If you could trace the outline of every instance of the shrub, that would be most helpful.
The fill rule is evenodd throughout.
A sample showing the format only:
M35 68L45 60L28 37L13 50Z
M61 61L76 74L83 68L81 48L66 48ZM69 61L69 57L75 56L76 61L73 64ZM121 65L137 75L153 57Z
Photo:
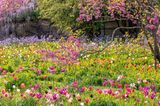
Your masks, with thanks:
M51 20L52 23L60 29L60 31L66 31L70 33L73 31L71 31L75 25L76 27L78 23L77 24L76 19L78 16L78 1L80 0L38 0L38 7L37 11L38 10L40 14L40 18L44 19L48 19Z

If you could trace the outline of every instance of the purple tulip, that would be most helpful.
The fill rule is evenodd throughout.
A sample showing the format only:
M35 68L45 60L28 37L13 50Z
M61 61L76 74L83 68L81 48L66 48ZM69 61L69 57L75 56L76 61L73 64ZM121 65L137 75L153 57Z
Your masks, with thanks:
M61 69L61 72L66 72L66 70L65 69Z
M53 99L56 100L59 98L59 94L54 93L53 95Z
M40 93L36 93L36 95L35 95L38 99L42 98L43 95Z

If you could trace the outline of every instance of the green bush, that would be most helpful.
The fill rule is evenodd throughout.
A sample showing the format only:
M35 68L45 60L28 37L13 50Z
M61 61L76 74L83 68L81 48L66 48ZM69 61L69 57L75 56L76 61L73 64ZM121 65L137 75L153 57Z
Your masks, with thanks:
M40 14L40 18L45 19L49 19L52 23L53 24L57 27L58 27L60 31L65 31L71 33L73 28L78 25L78 21L77 23L76 19L78 16L78 1L80 0L38 0L38 7L37 12L38 10Z

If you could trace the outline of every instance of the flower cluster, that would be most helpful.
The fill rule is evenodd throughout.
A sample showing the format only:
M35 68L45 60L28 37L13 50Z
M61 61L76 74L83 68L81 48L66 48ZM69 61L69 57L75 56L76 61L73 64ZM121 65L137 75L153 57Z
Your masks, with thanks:
M154 62L152 58L151 52L148 48L144 49L141 45L129 43L124 45L125 44L112 44L101 53L91 54L85 56L76 60L77 64L72 64L68 61L64 62L60 60L59 62L45 61L42 59L56 59L55 55L60 56L60 57L64 56L66 58L73 57L64 52L68 52L71 50L78 51L78 55L81 49L93 48L97 50L101 48L101 45L91 44L85 43L87 44L83 47L83 43L73 36L68 38L67 42L62 41L57 43L58 42L40 42L29 44L16 44L8 46L0 46L0 79L1 77L0 95L1 97L0 102L3 106L3 101L8 100L4 103L21 103L27 105L23 103L32 103L32 105L66 105L68 106L73 105L94 105L98 102L108 106L108 100L115 104L124 105L134 104L135 106L140 105L160 105L159 97L160 93L159 86L160 79L159 81L160 74L158 71L160 68L160 64L157 65L157 70L154 70Z
M85 1L81 1L79 8L80 9L79 16L77 19L79 21L88 21L86 22L93 20L93 18L97 19L101 17L102 16L102 12L101 11L104 6L102 0L83 0Z
M108 6L107 6L109 14L110 14L112 18L116 18L117 16L115 15L119 15L123 17L126 17L127 11L126 12L126 7L125 0L109 0L108 2Z
M71 36L70 36L67 41L62 42L64 41L62 41L60 44L60 47L59 47L55 50L54 51L50 50L41 50L36 52L40 54L41 54L44 59L47 60L51 60L55 63L62 64L62 65L69 64L77 63L77 60L79 56L81 49L81 44L79 40L80 39L75 38L77 37Z
M140 104L145 104L149 101L158 101L158 105L160 104L160 100L159 102L158 99L159 92L156 89L156 85L153 83L148 83L150 82L145 79L143 81L142 79L138 79L138 81L134 83L128 84L129 83L124 84L120 83L126 78L124 76L120 75L116 78L119 80L111 80L113 79L104 80L103 87L91 87L93 86L86 87L88 86L79 87L79 84L81 84L77 81L73 82L73 86L68 85L64 87L55 87L54 90L52 86L48 86L48 90L44 92L40 92L38 91L42 88L40 84L31 85L30 88L27 89L25 84L21 82L20 89L14 85L13 84L13 89L17 91L21 96L21 98L25 98L26 99L30 97L31 98L38 99L39 101L41 100L45 100L45 103L48 104L61 104L61 106L64 102L68 104L69 104L73 102L79 103L80 105L89 104L90 102L95 100L102 96L102 95L107 96L109 95L113 100L123 100L121 101L131 100L136 104L142 103ZM11 98L15 96L13 94L3 89L1 89L1 91L2 97L9 98ZM140 95L143 97L139 98L139 96ZM83 97L85 94L85 98Z
M151 30L155 30L157 27L158 22L159 24L159 16L157 15L156 14L153 18L149 17L147 17L148 24L144 27L147 27L145 28Z
M5 14L8 13L14 12L13 13L17 11L19 8L23 6L29 2L29 0L1 0L0 3L0 20L2 20L3 19Z

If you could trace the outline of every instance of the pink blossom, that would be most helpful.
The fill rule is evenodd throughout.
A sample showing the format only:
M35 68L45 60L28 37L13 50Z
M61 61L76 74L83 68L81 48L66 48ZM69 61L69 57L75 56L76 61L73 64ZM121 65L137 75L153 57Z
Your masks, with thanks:
M104 81L103 84L103 86L106 86L108 82L106 81Z
M150 97L152 99L154 99L156 95L156 92L153 92Z
M158 101L158 106L160 106L160 101Z
M0 67L0 71L4 70L2 69L4 68Z
M56 72L56 70L54 66L50 66L48 70L50 73L55 74Z
M118 88L122 88L122 84L118 84Z
M106 89L102 91L105 93L103 94L112 94L112 89Z
M77 87L78 83L78 81L76 81L73 83L73 87Z
M38 99L42 98L43 95L40 93L36 93L35 95Z
M53 99L56 100L59 98L59 94L55 93L53 95Z
M147 29L153 30L156 29L156 26L151 24L148 24L144 27Z

